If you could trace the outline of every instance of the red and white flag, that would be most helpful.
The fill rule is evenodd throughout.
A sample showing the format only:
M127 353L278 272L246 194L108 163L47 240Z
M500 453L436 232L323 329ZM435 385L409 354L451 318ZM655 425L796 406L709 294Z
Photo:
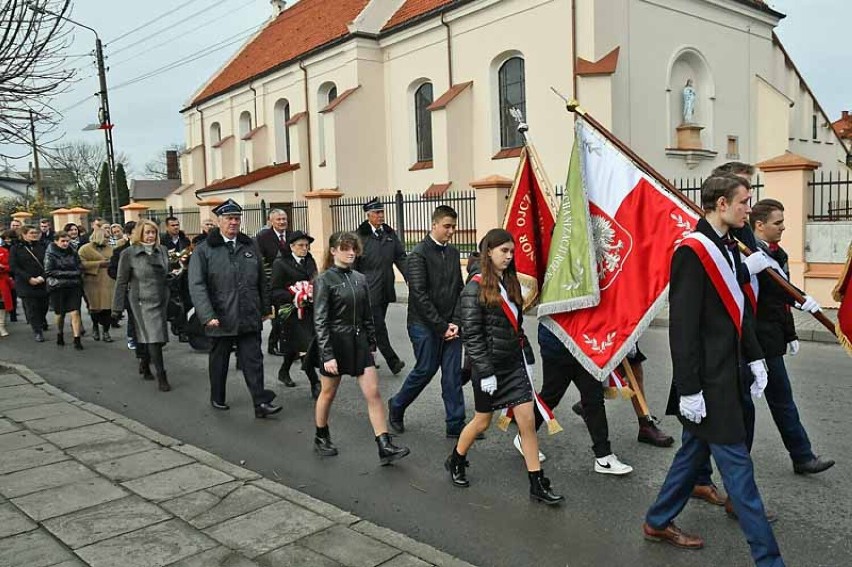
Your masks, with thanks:
M544 316L540 320L562 340L584 368L599 380L604 381L621 362L663 306L667 297L671 260L674 250L687 235L693 231L698 219L697 215L664 189L650 176L639 169L632 161L579 115L575 127L581 161L584 187L589 201L597 271L600 289L600 303L594 307Z
M509 198L509 203L504 220L504 229L513 235L516 245L514 261L524 298L524 310L534 305L538 298L543 285L555 220L553 212L550 184L540 164L535 150L529 145L522 150L520 162Z

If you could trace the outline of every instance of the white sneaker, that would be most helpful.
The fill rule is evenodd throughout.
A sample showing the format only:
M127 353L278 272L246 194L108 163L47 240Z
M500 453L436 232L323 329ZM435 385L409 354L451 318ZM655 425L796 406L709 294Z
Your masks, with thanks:
M629 474L633 471L633 467L630 466L619 461L619 460L615 454L610 454L602 458L596 458L594 467L595 471L602 474L623 475Z
M519 433L514 437L513 443L515 447L523 458L524 455L521 443L521 439ZM538 454L540 463L543 463L546 459L546 457L540 450Z

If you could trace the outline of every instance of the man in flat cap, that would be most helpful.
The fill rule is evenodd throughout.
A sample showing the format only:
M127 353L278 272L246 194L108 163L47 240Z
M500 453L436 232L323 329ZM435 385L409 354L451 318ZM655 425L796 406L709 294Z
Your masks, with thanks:
M231 198L212 210L218 218L218 227L209 230L207 239L199 244L191 258L189 270L189 289L199 320L213 344L209 357L209 376L211 387L211 406L218 410L229 410L226 400L226 383L231 351L236 345L238 361L253 400L256 417L261 418L277 413L282 408L271 404L276 394L264 388L263 356L261 346L261 333L263 321L272 317L262 258L258 249L252 239L240 231L242 207Z
M374 198L363 205L367 219L357 228L357 233L362 241L363 252L356 260L355 269L366 275L369 287L371 303L378 347L394 375L398 374L405 365L393 349L389 341L386 323L386 315L389 303L396 302L394 264L404 275L406 254L403 246L394 230L384 222L384 206L378 198Z

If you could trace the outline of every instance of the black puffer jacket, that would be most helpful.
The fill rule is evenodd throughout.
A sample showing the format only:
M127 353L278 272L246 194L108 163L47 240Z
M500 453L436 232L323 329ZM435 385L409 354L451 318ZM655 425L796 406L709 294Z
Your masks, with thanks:
M797 339L794 322L791 311L793 300L770 276L766 270L758 275L759 289L756 324L757 337L762 347L766 357L774 357L783 356L786 352L788 343ZM787 253L781 248L771 251L760 243L759 247L776 261L789 278L788 259Z
M44 271L44 264L45 248L40 241L32 242L20 240L10 248L10 269L14 275L17 294L23 298L30 298L45 297L47 293L46 282L33 286L28 279L41 276L46 278Z
M317 277L314 284L314 319L320 362L324 363L337 358L352 360L355 356L334 352L344 349L358 349L367 348L374 350L377 345L366 277L359 272L333 266Z
M465 286L461 294L460 302L461 334L466 352L471 361L473 378L479 379L494 375L498 377L510 374L525 366L522 354L522 348L529 364L535 363L533 351L523 331L523 312L519 309L518 315L518 330L516 331L501 306L488 306L480 303L480 283L472 278Z
M432 329L441 336L445 334L450 323L456 319L456 307L460 293L463 287L459 250L452 245L440 246L428 234L412 251L407 258L406 265L409 290L408 315L408 325L419 323Z
M82 264L77 253L70 245L64 250L52 242L48 247L46 252L44 265L48 289L67 288L82 286Z

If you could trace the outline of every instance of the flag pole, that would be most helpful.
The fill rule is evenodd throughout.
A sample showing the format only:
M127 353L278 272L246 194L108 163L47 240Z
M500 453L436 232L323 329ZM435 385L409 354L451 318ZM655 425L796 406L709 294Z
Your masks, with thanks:
M643 393L639 385L629 361L625 358L622 363L624 369L628 379L630 386L636 397L637 402L644 417L650 417L651 415Z
M540 156L528 137L529 126L526 122L523 115L519 109L512 107L508 111L518 124L517 129L521 135L526 153L535 175L538 179L540 187L545 195L547 202L552 214L556 217L556 207L551 182L542 165Z
M567 111L578 114L605 138L635 163L639 168L652 177L685 205L702 217L704 216L704 211L673 185L661 174L582 108L577 100L569 100L551 86L552 91L565 101ZM769 269L767 273L781 288L799 304L803 303L805 299L801 292L774 270ZM812 314L823 326L836 336L836 328L834 323L821 311ZM740 242L740 249L747 256L754 252Z

